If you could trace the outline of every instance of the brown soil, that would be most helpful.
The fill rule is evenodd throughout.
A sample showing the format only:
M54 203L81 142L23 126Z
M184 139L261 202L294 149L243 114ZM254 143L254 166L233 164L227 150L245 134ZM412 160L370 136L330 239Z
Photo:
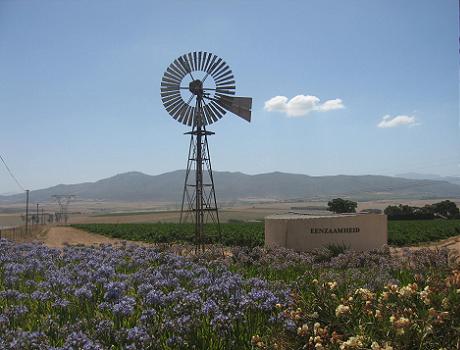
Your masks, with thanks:
M43 233L42 237L38 237L39 240L43 241L43 243L49 247L57 248L61 248L67 245L88 245L111 244L121 244L121 240L112 238L97 234L88 233L88 232L70 227L58 227L50 227L47 231Z
M194 254L195 246L188 244L176 244L172 245L166 244L167 245L142 242L138 241L129 241L112 238L97 234L91 233L71 227L60 226L56 226L44 231L39 235L35 236L34 239L42 242L47 246L53 248L62 248L68 245L74 245L97 246L101 244L110 244L116 246L127 242L130 243L145 247L149 247L156 246L166 248L171 252L180 255L187 255ZM213 247L213 249L221 249L219 248Z

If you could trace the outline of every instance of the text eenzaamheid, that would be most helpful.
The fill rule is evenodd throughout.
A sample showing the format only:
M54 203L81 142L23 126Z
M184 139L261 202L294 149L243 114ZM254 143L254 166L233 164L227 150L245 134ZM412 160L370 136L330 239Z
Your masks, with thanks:
M311 228L310 231L311 234L327 234L346 233L356 233L360 232L360 228L358 227L347 227L343 228Z

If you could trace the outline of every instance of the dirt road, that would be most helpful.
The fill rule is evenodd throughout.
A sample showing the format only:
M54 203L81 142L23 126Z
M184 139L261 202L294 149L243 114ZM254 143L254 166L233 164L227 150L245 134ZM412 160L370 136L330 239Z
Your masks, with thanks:
M121 240L112 238L97 234L89 233L88 232L70 227L51 227L39 238L43 243L49 247L57 248L61 248L67 245L76 245L80 244L85 245L114 244L120 244Z

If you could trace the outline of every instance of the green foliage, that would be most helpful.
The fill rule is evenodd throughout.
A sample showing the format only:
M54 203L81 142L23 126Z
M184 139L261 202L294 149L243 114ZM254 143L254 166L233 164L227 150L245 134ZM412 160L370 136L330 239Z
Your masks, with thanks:
M328 244L326 247L330 252L332 256L333 257L337 256L343 253L349 249L349 248L347 245L343 244Z
M127 224L77 224L72 226L91 232L108 236L115 238L156 243L166 243L181 242L194 243L194 232L195 228L194 224L162 223L131 223ZM221 230L222 244L229 246L235 246L235 245L252 247L264 244L264 223L260 222L250 223L221 223ZM219 243L219 237L217 225L207 224L205 227L205 243Z
M383 211L388 217L389 220L413 220L434 219L434 214L432 208L428 205L424 207L414 207L406 205L400 205L396 206L389 206Z
M435 203L431 206L434 213L436 216L436 214L450 219L451 218L458 218L460 213L460 211L456 204L454 202L447 200L441 202Z
M447 200L430 205L426 205L423 207L414 207L406 205L390 206L387 207L384 212L388 217L389 220L406 220L433 219L436 217L446 218L448 219L459 218L459 209L455 203L448 200Z
M460 277L457 271L447 276L437 270L430 275L424 273L423 280L415 282L416 274L410 270L405 273L413 280L409 283L399 279L392 280L397 284L388 284L382 288L367 288L366 275L379 279L372 270L345 269L337 278L324 282L315 270L307 272L304 277L298 279L295 300L282 314L291 324L293 330L287 337L291 349L397 349L401 350L418 349L457 349L460 339L458 324L460 320L460 310L457 304L460 300L456 285L452 285L452 279ZM279 342L280 335L270 343ZM329 271L329 277L335 274Z
M426 242L439 240L460 234L460 220L452 220L436 219L434 220L405 220L389 221L388 226L389 244L400 246L413 244L421 242Z
M124 224L77 224L72 226L83 230L115 238L154 243L172 243L177 242L194 243L194 224L162 223L126 223ZM400 220L388 222L388 245L404 246L424 242L436 241L460 234L460 219L454 220L434 219L436 220ZM221 223L222 239L221 243L227 246L238 246L255 247L264 245L264 223L260 222L244 223ZM219 243L219 238L217 227L212 225L207 225L205 229L206 233L206 243ZM328 250L336 255L344 251L347 247L329 245Z
M337 198L330 201L328 203L328 210L333 212L336 213L356 213L357 203L353 201L347 200L341 198Z

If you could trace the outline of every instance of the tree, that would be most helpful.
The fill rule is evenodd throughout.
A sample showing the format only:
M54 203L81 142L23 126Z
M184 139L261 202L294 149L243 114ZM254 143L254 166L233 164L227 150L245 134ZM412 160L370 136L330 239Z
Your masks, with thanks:
M424 207L414 207L406 205L399 204L398 206L392 205L394 206L389 206L385 208L384 212L388 217L389 220L412 220L433 219L434 215L431 206L428 205Z
M425 219L434 219L435 217L439 217L447 219L451 219L460 217L460 210L454 202L447 200L441 202L435 203L431 205L426 205L423 207L412 207L407 205L389 206L385 209L384 213L387 215L389 220L409 220L414 219L418 220Z
M333 212L336 213L355 213L356 211L357 206L357 202L352 201L343 199L341 198L337 198L328 202L328 210Z
M459 209L455 203L449 200L444 201L432 204L431 207L434 214L437 215L447 218L454 218L458 217L460 213Z

